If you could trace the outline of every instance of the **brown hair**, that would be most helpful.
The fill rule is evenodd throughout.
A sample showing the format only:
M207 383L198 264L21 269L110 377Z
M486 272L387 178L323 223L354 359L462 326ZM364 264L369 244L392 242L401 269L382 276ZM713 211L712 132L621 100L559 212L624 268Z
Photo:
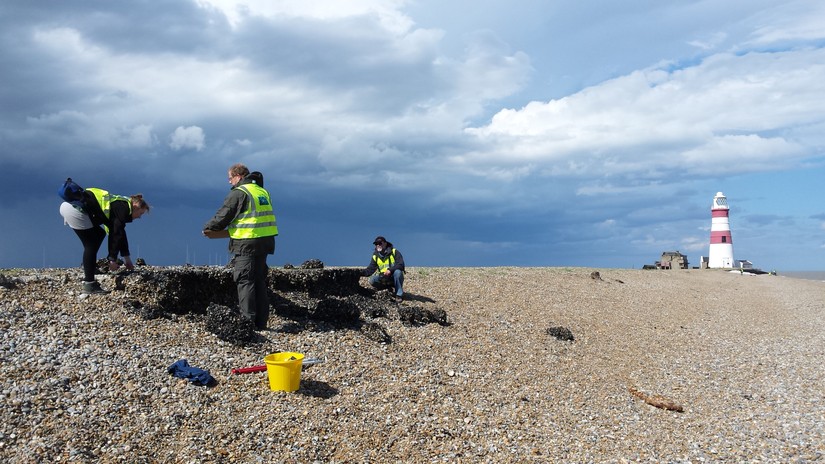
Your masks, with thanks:
M147 213L151 208L151 207L144 199L142 194L136 194L130 196L131 204L140 208L146 209Z
M236 163L229 168L229 173L242 177L246 177L250 172L245 165L240 163Z

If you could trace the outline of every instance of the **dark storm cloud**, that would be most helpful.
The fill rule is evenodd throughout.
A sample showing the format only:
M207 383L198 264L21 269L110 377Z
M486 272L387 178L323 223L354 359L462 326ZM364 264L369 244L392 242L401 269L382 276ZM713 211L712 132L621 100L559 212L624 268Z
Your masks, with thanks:
M419 265L629 265L651 262L666 248L705 253L712 193L724 189L743 216L733 218L738 249L755 249L783 234L781 217L807 227L803 237L822 235L818 224L796 220L822 210L800 201L793 216L754 194L779 169L791 172L815 161L821 141L822 109L821 33L807 24L823 12L812 4L776 5L768 1L647 7L643 2L605 7L567 3L484 1L472 9L454 5L381 2L220 2L182 1L2 2L0 10L0 168L8 180L0 185L0 214L26 223L27 234L3 231L0 266L75 262L78 244L56 214L56 187L66 176L122 194L143 192L155 208L150 216L133 225L135 242L150 261L174 264L195 255L219 260L226 245L201 238L198 228L215 212L228 188L225 170L238 160L264 172L283 228L274 263L316 258L336 264L358 264L377 233L388 235ZM759 29L749 26L744 16L761 18ZM789 181L771 188L782 191L799 187ZM758 223L758 237L744 228ZM819 188L812 174L805 186Z

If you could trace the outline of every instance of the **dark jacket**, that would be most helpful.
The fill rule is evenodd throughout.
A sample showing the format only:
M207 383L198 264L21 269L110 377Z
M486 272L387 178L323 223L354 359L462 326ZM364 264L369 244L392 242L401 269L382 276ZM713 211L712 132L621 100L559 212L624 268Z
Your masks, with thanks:
M404 259L400 251L399 251L393 247L392 243L387 242L384 255L380 254L376 251L372 255L369 265L362 271L362 275L366 276L370 276L378 271L378 266L375 258L385 259L390 253L395 252L394 259L395 261L393 265L388 268L391 273L397 270L405 271L405 266Z
M243 212L247 209L249 200L248 195L242 190L237 188L238 186L255 182L248 177L238 182L230 191L225 198L223 204L216 213L214 217L204 225L203 230L224 230L230 225L237 215ZM274 254L275 246L274 236L269 236L249 239L236 239L230 238L228 248L230 252L239 255L251 256L263 254Z
M91 218L93 225L98 226L102 225L108 228L108 252L107 259L112 260L116 260L118 256L130 256L128 240L125 228L127 223L133 222L129 200L115 200L110 203L110 210L108 219L104 214L95 196L90 191L84 191L84 210Z

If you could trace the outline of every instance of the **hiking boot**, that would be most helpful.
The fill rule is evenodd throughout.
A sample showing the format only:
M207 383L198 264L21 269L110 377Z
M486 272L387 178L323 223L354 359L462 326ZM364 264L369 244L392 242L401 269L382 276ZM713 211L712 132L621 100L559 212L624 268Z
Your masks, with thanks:
M91 294L108 294L109 292L103 289L97 281L87 282L84 281L82 285L82 293Z

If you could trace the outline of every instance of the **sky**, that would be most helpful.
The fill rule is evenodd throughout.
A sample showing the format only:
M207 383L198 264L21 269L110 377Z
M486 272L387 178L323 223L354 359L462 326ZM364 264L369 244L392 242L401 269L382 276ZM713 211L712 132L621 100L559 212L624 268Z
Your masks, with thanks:
M79 266L82 244L61 219L56 191L65 178L122 195L142 193L153 210L127 227L132 256L153 265L224 265L229 259L225 240L207 240L200 232L228 193L227 168L238 161L262 173L271 194L280 232L270 267L319 259L329 266L367 266L375 236L384 235L403 254L408 266L525 266L639 268L659 259L663 251L681 251L694 267L708 254L712 198L719 191L728 197L734 256L765 270L825 270L825 2L759 0L702 1L450 0L275 0L59 1L4 0L0 6L0 218L0 269Z

